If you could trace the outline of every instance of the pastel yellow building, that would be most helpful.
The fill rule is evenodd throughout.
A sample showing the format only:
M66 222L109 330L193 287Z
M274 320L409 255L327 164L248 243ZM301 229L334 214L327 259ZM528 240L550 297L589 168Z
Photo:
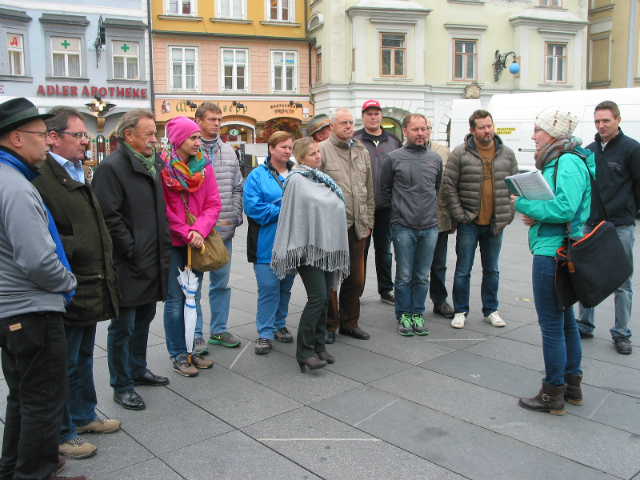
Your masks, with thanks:
M640 67L638 58L640 54L639 38L640 26L640 14L636 0L621 0L614 2L610 0L589 0L589 32L588 55L589 62L588 73L588 88L613 88L636 87L640 85Z
M587 6L578 0L536 0L528 1L486 0L315 0L310 6L309 35L316 39L316 64L320 66L316 74L312 91L318 113L327 113L340 106L351 108L357 119L363 102L371 98L380 101L387 122L398 129L398 123L404 114L420 112L434 119L436 140L446 140L449 113L453 99L467 97L479 97L484 102L496 93L585 89L586 85ZM517 76L508 71L515 59L521 68Z
M204 101L218 103L223 110L223 125L220 133L224 141L235 144L250 143L263 140L260 135L262 130L277 122L296 132L300 132L313 113L310 96L311 42L305 35L305 25L308 14L303 0L216 0L207 2L195 0L152 0L153 34L153 51L155 108L160 127L168 120L178 115L192 116L196 106Z

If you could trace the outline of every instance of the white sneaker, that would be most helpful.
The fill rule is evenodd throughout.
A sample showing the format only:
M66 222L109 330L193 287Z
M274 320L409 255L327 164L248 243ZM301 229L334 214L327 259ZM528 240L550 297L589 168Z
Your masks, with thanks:
M495 311L488 316L484 318L485 322L491 323L492 326L497 327L503 327L505 326L505 322L503 320L499 315L497 311Z
M457 329L463 328L465 323L466 317L465 313L456 313L450 325L454 328L459 328Z

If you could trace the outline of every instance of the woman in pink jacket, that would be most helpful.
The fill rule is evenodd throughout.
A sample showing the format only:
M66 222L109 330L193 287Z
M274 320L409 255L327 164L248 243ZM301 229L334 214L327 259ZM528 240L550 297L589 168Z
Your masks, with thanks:
M171 258L168 291L164 309L164 323L167 347L175 371L187 377L194 377L198 375L197 368L204 369L213 367L214 363L194 353L189 361L185 339L184 316L184 296L178 281L178 268L183 268L187 263L187 245L196 249L200 248L216 223L221 209L221 203L213 169L210 161L203 154L200 148L200 130L198 124L183 116L172 119L165 127L170 144L160 153L166 167L162 170L164 196L172 240ZM198 279L198 289L196 295L196 304L200 305L200 299L203 273L193 270ZM189 226L186 220L186 207L197 219L193 225Z

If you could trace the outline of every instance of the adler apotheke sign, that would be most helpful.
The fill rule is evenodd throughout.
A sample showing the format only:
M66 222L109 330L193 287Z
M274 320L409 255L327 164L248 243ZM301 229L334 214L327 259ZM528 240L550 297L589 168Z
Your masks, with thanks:
M148 89L144 88L124 87L116 87L78 86L73 86L56 84L54 85L38 85L37 95L48 96L81 96L91 98L97 94L103 97L109 97L142 98L146 100Z

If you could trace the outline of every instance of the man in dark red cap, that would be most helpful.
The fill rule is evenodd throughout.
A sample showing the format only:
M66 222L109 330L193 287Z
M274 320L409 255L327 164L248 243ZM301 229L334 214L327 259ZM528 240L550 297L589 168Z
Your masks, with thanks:
M364 128L355 132L354 137L361 141L367 149L370 157L374 188L375 211L374 216L374 228L371 236L367 237L367 242L365 248L365 265L372 236L373 237L378 290L381 301L395 306L394 285L391 272L392 268L391 237L391 205L385 205L380 195L380 175L382 167L382 162L385 155L397 149L402 147L402 141L394 134L386 131L381 127L382 115L382 110L379 102L375 100L367 100L362 107L362 118L364 122Z

